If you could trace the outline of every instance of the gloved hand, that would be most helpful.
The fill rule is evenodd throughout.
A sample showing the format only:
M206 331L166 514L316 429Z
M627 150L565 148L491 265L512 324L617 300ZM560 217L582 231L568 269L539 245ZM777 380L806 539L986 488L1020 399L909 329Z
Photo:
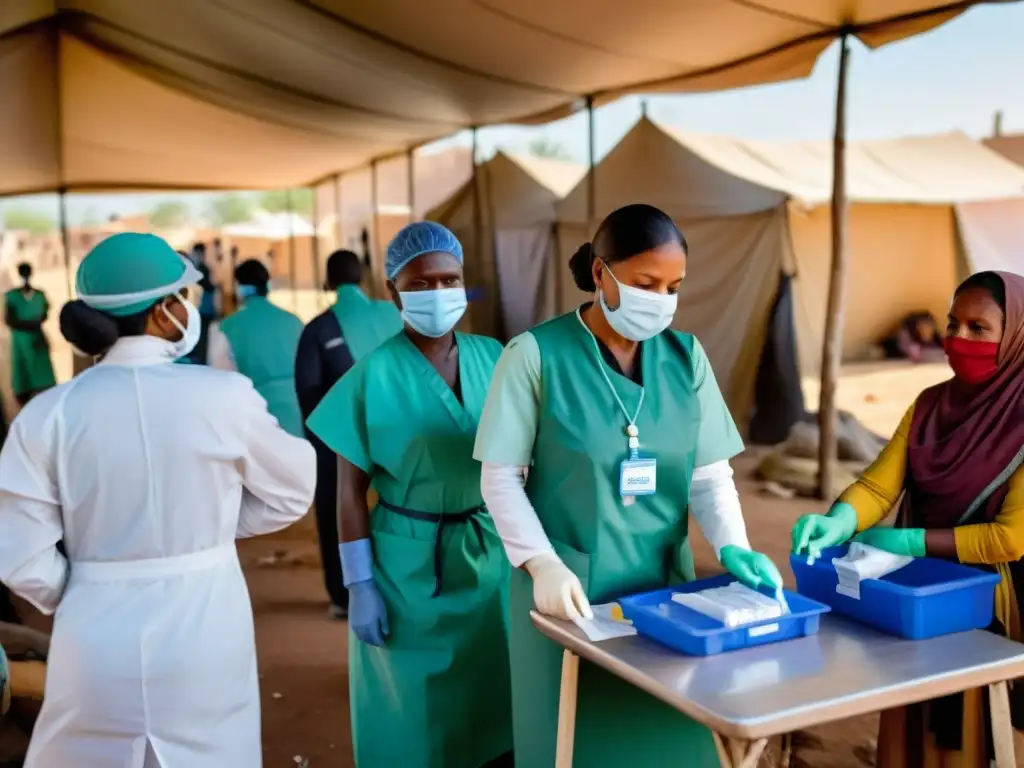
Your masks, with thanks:
M898 555L917 557L926 557L925 529L917 528L898 529L887 527L875 527L864 531L855 537L854 541L867 545Z
M593 619L593 612L578 577L569 569L557 555L551 552L538 555L524 563L524 567L533 579L535 604L539 612L545 615L564 620L579 618Z
M367 644L380 647L384 645L384 639L389 633L386 607L374 580L372 579L349 585L349 625L358 639Z
M384 645L384 639L389 633L386 606L375 582L373 571L373 558L371 542L369 538L339 543L339 549L343 573L343 581L349 592L349 625L358 639L365 643L379 647Z
M837 502L830 510L827 515L809 514L799 518L792 531L792 552L797 555L805 555L814 560L819 559L822 549L846 543L857 531L857 517L855 509L849 503Z
M773 592L782 588L783 582L781 574L770 558L763 554L746 549L737 545L730 544L722 547L719 554L722 565L743 584L755 589L761 586L766 586L771 588Z

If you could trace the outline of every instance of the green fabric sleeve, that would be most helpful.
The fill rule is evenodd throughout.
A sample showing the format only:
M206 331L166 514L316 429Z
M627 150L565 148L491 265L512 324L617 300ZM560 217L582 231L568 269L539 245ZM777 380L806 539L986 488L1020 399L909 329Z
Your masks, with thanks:
M700 405L700 419L695 461L695 467L707 466L716 462L733 458L744 450L744 445L731 415L727 407L706 354L699 341L694 337L693 345L694 389Z
M513 339L503 351L497 363L477 431L474 454L477 461L501 465L530 466L538 427L540 400L541 366L540 351L534 336L528 332Z
M309 429L334 452L369 474L374 466L370 456L366 418L365 397L366 366L358 364L351 369L330 389L310 416L307 422Z

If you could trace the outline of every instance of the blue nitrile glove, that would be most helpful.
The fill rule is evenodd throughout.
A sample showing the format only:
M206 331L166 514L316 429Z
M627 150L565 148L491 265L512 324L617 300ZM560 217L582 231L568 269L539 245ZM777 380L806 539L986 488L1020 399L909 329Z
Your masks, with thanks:
M761 586L770 587L774 593L781 589L783 584L782 576L770 558L763 554L746 549L737 545L727 545L720 548L720 560L723 566L742 583L749 587L756 589Z
M888 527L875 527L864 531L855 537L854 541L880 549L897 555L917 557L926 557L925 529L917 528L899 529Z
M339 548L342 563L343 581L349 592L349 626L358 639L370 645L383 646L385 637L389 634L386 606L373 578L373 560L371 543L369 537L354 541L340 543Z
M801 516L793 527L792 534L792 552L797 555L805 555L814 560L819 559L822 549L847 543L855 534L857 527L857 515L855 509L847 502L836 502L827 515L811 514Z

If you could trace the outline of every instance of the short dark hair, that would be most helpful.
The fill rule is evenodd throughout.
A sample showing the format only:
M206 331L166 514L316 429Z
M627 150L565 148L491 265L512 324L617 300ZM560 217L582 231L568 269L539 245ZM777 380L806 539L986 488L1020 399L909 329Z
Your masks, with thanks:
M335 289L343 285L358 284L362 281L363 269L360 257L353 251L345 249L335 250L329 257L326 270L328 287Z
M28 278L33 274L33 269L30 263L26 262L20 262L17 267L18 274L24 279Z
M235 281L240 285L252 286L256 288L258 295L265 296L269 290L270 274L266 266L260 261L256 259L248 259L237 266L234 272Z
M580 290L589 293L596 290L592 269L593 260L599 259L610 265L627 260L637 255L671 243L679 244L684 252L688 252L688 245L684 236L670 216L654 206L643 204L633 204L615 210L602 221L592 241L586 243L577 250L570 259L569 264L574 281Z

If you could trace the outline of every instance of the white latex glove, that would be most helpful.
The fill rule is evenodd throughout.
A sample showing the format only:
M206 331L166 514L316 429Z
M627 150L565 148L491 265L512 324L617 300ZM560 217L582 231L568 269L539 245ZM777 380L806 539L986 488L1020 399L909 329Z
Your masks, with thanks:
M580 618L593 619L593 612L578 577L569 569L556 554L548 552L533 557L525 563L524 567L533 579L535 604L538 611L547 616L564 620L571 620Z

